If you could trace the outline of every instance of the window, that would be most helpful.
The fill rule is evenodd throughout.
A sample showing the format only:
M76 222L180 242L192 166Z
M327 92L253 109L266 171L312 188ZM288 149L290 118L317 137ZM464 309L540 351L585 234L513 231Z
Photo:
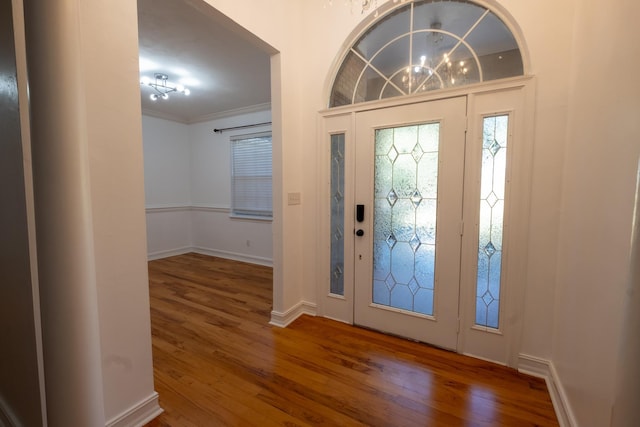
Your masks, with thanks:
M344 219L345 207L344 197L345 179L344 173L345 171L345 133L331 135L331 181L330 185L331 191L331 267L330 293L344 296L344 233L345 223Z
M251 217L265 219L272 219L272 138L270 133L264 133L231 137L231 155L232 159L231 178L231 192L232 202L231 215L238 217Z
M406 96L429 91L524 75L523 57L515 37L501 19L482 5L463 0L416 0L398 6L375 22L368 31L357 40L346 53L333 84L329 106L334 107L399 96Z
M485 117L483 121L483 139L481 174L480 216L479 222L477 278L476 287L476 325L497 329L499 325L500 300L501 286L502 251L504 220L504 203L505 199L508 129L509 115L504 115Z

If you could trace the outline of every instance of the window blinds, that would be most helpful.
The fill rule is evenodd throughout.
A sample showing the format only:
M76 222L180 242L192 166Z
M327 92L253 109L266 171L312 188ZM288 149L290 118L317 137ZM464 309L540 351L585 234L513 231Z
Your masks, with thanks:
M272 218L272 141L271 134L260 134L262 135L242 136L231 138L232 172L232 216L246 216Z

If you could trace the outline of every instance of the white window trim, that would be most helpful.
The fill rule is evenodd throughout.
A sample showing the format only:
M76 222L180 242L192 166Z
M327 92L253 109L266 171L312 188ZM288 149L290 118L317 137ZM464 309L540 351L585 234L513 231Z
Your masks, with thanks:
M229 217L234 220L244 220L257 221L272 222L273 218L273 205L271 208L270 215L257 215L246 213L236 212L235 192L234 187L235 183L234 172L235 159L234 158L234 142L257 138L263 138L268 137L271 141L271 149L273 150L272 131L267 131L263 132L244 134L240 134L234 135L229 138L230 150L230 166L231 204ZM271 194L273 194L273 173L271 170Z

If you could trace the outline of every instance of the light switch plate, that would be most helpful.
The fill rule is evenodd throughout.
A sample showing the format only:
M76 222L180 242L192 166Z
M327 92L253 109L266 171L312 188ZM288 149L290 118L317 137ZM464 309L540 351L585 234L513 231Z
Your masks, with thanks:
M293 192L295 193L288 193L288 205L300 205L301 203L301 193L297 192Z

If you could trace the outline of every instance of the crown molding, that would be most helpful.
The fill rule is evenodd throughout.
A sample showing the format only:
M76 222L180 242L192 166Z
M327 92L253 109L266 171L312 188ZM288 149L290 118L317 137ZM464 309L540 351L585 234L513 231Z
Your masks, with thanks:
M167 120L177 122L183 124L192 124L199 123L237 116L251 113L267 111L271 110L271 104L270 102L225 111L208 114L190 119L185 119L169 114L143 108L142 111L142 115Z
M142 115L161 119L180 123L183 124L190 124L190 122L184 119L177 117L173 115L152 110L143 108L142 111Z
M226 118L232 117L240 115L271 110L271 102L267 103L264 103L225 111L213 113L197 117L192 119L188 121L188 124L198 123L216 120Z

